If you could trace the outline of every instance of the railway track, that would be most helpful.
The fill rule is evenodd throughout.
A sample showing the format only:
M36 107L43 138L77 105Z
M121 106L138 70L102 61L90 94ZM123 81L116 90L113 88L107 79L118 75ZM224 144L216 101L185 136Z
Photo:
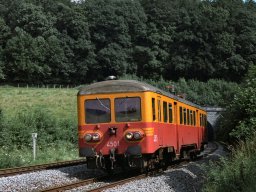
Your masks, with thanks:
M41 191L44 192L56 192L74 189L76 190L76 188L82 187L87 188L83 191L92 191L90 192L101 191L110 188L112 188L118 185L122 185L129 182L146 178L151 175L155 176L163 174L164 172L160 170L155 171L145 174L131 173L127 174L121 173L117 173L110 177L109 175L105 175L103 174L98 177L91 178L82 180L67 184L59 184L59 186L56 186L48 188L42 188ZM174 163L167 168L169 169L178 169L187 164L188 160L189 159L182 159L184 160L179 160L172 162ZM195 161L213 153L216 149L217 150L219 145L217 143L213 143L212 142L211 147L207 148L206 152L198 158ZM49 169L57 167L63 167L63 164L61 165L62 164L54 165L52 163L50 167L48 166ZM66 162L66 166L70 166L71 165ZM81 163L86 163L83 161L81 161ZM48 169L46 168L40 168L43 169ZM41 169L36 169L39 170Z
M40 192L56 192L68 190L80 187L86 185L96 182L98 182L106 179L110 176L106 175L104 175L99 177L87 179L80 181L68 184L61 186L55 186L50 188L44 189Z
M70 161L64 161L52 163L36 165L29 166L23 167L19 167L3 169L0 169L0 178L2 177L6 177L20 174L27 173L35 171L51 169L70 166L84 164L87 162L84 160L72 160Z

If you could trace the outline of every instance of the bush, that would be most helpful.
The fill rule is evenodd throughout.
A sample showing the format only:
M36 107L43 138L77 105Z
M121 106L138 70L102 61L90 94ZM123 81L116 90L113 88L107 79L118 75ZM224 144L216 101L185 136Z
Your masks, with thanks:
M208 192L235 192L246 191L244 192L256 191L256 185L254 176L256 173L256 168L255 164L256 160L256 134L254 134L252 138L245 142L241 142L235 150L234 150L230 159L222 159L221 162L211 164L207 171L208 175L208 181L205 186L203 191Z
M246 78L244 82L238 90L234 98L231 102L227 107L226 113L223 114L222 122L220 124L220 131L218 135L222 135L221 139L226 140L234 141L235 140L244 140L252 135L256 130L256 90L256 65L252 65L249 70Z
M206 82L202 82L195 80L185 80L183 77L176 82L171 81L167 81L160 79L157 81L149 79L141 79L133 75L126 75L120 79L133 79L143 81L168 92L172 92L172 87L174 86L175 94L185 96L186 99L199 105L204 106L209 106L226 107L227 102L233 99L238 90L239 86L237 83L229 82L222 80L211 79Z
M47 163L52 162L68 160L77 159L78 155L78 151L77 146L68 142L64 141L57 141L57 142L42 146L39 143L37 146L36 156L36 160L34 162L33 157L32 147L18 147L14 146L10 147L1 147L0 150L0 169L2 168L13 167L30 165L37 164Z
M2 137L0 143L3 146L10 147L14 146L21 147L27 147L31 146L31 133L35 132L38 133L38 142L41 146L45 146L49 144L49 143L53 143L57 141L63 141L72 143L76 143L77 135L77 124L76 119L59 119L50 113L50 112L43 108L38 107L34 107L33 109L24 108L19 110L14 117L2 118L1 122L1 126L0 133Z

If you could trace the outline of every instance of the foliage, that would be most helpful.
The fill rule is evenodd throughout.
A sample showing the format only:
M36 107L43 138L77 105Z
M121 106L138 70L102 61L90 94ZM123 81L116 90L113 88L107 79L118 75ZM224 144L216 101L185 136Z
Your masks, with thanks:
M0 168L23 166L38 164L48 163L52 162L68 160L77 159L77 156L78 152L76 146L67 142L62 141L58 141L53 144L49 144L45 146L38 146L36 150L36 159L34 162L33 157L32 146L26 147L19 147L13 146L9 148L7 147L1 147L0 150ZM32 138L31 141L32 143Z
M256 139L255 134L250 139L245 142L241 142L237 148L233 152L229 159L222 159L222 161L217 163L212 163L210 167L209 167L207 171L208 175L208 182L204 187L203 191L208 192L237 192L241 191L250 192L256 190L256 186L255 181L253 175L255 175L256 173L255 160L256 162Z
M181 96L190 101L202 106L207 106L226 107L226 103L233 99L239 88L239 85L235 83L222 80L211 79L206 82L201 82L197 80L186 80L183 78L179 79L177 82L173 81L166 81L163 79L156 81L151 79L147 79L139 78L134 75L127 75L120 78L123 79L133 79L137 80L144 81L161 89L172 93L174 87L174 94Z
M252 135L255 131L256 123L256 91L255 93L256 85L256 65L252 65L249 70L244 82L238 90L237 93L229 106L227 106L227 112L225 113L219 129L220 131L219 135L222 135L221 139L227 140L228 138L233 140L236 139L245 139Z
M135 0L131 1L121 0L91 0L75 2L68 0L58 0L54 1L48 0L18 0L8 1L0 0L0 80L9 83L51 83L68 84L72 83L79 84L102 80L111 75L135 74L139 77L146 79L173 81L177 81L181 78L187 79L194 79L206 82L210 79L222 79L230 81L240 82L247 71L249 66L256 62L256 5L255 1L227 0L205 1L192 0L184 1L176 0L172 1L166 0L153 1L145 0Z
M21 88L5 87L0 87L0 152L0 167L16 166L68 159L78 157L77 148L77 128L76 97L76 90L72 89ZM32 140L31 133L36 132L38 133L37 145L38 147L38 157L36 162L32 161Z

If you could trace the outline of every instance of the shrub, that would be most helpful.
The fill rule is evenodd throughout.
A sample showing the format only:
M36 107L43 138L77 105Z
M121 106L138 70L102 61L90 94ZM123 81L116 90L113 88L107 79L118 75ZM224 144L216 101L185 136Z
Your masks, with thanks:
M219 135L222 135L222 139L226 140L229 139L230 141L239 140L244 140L248 137L252 135L256 130L256 90L256 65L252 65L249 70L246 78L244 82L238 90L234 98L231 102L227 107L226 113L224 113L222 120L220 124L220 129Z
M255 164L256 160L256 134L254 134L252 138L245 142L241 142L238 146L233 152L230 159L222 159L221 162L216 163L212 163L206 172L208 173L208 181L205 186L203 191L208 192L231 192L248 191L248 192L256 190L256 185L254 176L256 173L256 168Z

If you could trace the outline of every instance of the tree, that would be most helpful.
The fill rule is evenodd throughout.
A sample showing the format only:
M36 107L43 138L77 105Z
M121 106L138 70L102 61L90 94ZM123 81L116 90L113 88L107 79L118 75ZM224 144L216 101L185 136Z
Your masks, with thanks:
M4 58L3 53L4 55L3 51L6 45L6 42L10 35L10 30L8 26L6 24L2 17L0 17L0 80L4 79L5 78L4 67Z
M86 18L86 14L81 6L71 7L73 6L68 6L64 4L59 4L58 7L56 26L59 33L58 37L61 41L61 46L63 47L64 53L67 58L68 64L67 62L66 68L70 76L73 80L73 82L84 83L86 82L87 78L88 67L91 63L95 63L94 48L92 44L90 39L89 26Z
M49 68L44 61L44 57L45 43L44 39L41 37L34 39L27 33L21 28L18 27L15 29L16 35L7 41L7 44L4 52L6 60L5 61L6 63L5 68L6 74L8 78L7 80L14 82L38 82L42 81L43 77L49 72Z
M255 93L256 85L256 65L251 65L245 78L241 86L237 92L234 98L228 106L223 118L221 122L220 133L222 139L229 139L230 141L239 140L244 140L252 136L255 131L256 123L256 91Z

